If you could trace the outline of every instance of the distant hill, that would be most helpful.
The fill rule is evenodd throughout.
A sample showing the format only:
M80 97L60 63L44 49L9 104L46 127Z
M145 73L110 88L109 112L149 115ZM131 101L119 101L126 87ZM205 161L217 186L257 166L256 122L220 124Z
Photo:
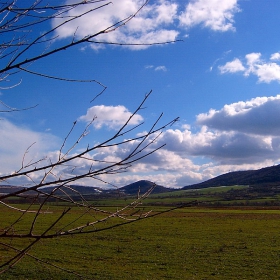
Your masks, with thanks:
M118 189L118 191L128 195L136 195L140 188L140 194L144 194L145 193L155 184L147 180L141 180L125 186ZM152 193L162 193L172 191L173 189L168 188L158 185L156 185L156 186Z
M67 194L73 196L79 195L79 193L85 195L94 195L103 192L103 190L99 188L87 186L73 185L72 185L68 187L70 188L64 187L63 187L55 192L56 195L63 195ZM5 185L0 185L0 194L4 194L13 193L21 190L25 188L22 187ZM54 189L56 187L45 187L40 189L42 192L47 193L51 193ZM31 191L26 191L28 192L24 192L24 196L29 195L33 196L38 193Z
M117 194L128 195L137 195L140 187L140 194L143 194L149 190L153 185L153 183L149 181L145 180L141 180L139 181L138 181L120 188L104 189L93 187L87 186L71 185L71 189L73 189L73 191L67 190L68 195L71 191L74 196L76 191L84 195L97 195L108 196ZM171 190L162 186L156 185L155 190L154 188L153 193L158 193L167 192ZM47 187L49 188L44 188L44 191L49 192L52 190L52 187ZM61 193L63 192L59 191L55 193L58 194L63 194Z
M280 165L254 170L230 172L216 177L201 183L186 186L181 189L196 189L212 187L240 185L248 185L255 188L264 189L268 187L280 186ZM143 194L149 190L153 185L153 183L147 180L141 180L117 189L105 189L87 186L71 185L72 190L67 190L68 195L74 196L78 195L78 192L84 195L104 197L108 197L118 195L137 195L140 188L140 194ZM0 194L3 194L17 191L21 189L21 187L4 185L0 186ZM179 190L157 185L156 186L152 193L164 193ZM42 188L44 192L48 193L52 191L53 187ZM61 191L57 191L56 195L66 195ZM32 192L24 194L32 194Z
M23 189L23 187L14 186L6 185L0 185L0 194L5 194L19 191Z
M152 182L145 180L141 180L125 186L117 189L113 188L114 189L103 189L89 186L73 185L68 187L63 187L55 192L56 195L66 195L66 193L71 196L78 196L79 194L86 195L91 195L96 196L96 195L104 197L104 196L127 195L137 195L140 188L140 194L144 194L153 186ZM21 187L4 185L0 186L0 194L10 193L24 189ZM170 191L174 190L158 185L154 188L153 193L161 193ZM42 192L49 193L53 191L54 187L46 187L41 189ZM35 192L29 191L24 195L34 195Z
M275 185L280 184L280 165L275 165L277 166L273 166L255 170L242 171L230 172L216 177L201 183L191 185L183 187L183 189L205 188L209 187L222 186L245 185L251 185L249 186L258 185Z

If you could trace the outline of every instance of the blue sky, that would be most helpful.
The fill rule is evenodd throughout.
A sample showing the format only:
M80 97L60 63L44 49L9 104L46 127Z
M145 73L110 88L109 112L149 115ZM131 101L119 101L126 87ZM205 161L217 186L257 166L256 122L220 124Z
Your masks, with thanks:
M26 111L1 114L0 129L0 174L12 172L20 167L23 155L28 146L35 142L27 156L34 160L45 155L50 158L55 155L74 121L78 119L78 129L82 130L94 115L98 117L91 127L91 131L78 148L86 147L87 143L96 143L112 135L139 103L147 92L154 90L143 111L134 119L135 125L144 119L145 123L136 133L140 133L148 129L160 114L164 112L163 123L180 116L180 121L165 131L160 137L157 144L166 143L166 147L135 165L127 173L102 178L118 186L122 186L141 179L146 179L168 187L180 187L199 182L230 171L252 169L278 164L280 156L280 48L279 1L245 0L205 0L181 1L153 0L132 20L125 26L104 36L99 40L132 43L147 43L183 40L177 43L158 46L116 46L84 45L35 63L28 69L52 75L76 79L95 79L107 87L105 93L90 104L91 99L103 88L95 83L69 83L46 79L21 72L10 81L10 85L21 81L21 85L7 89L1 86L0 99L11 107L24 108L39 104L36 108ZM143 1L139 0L119 0L60 29L57 33L58 38L54 44L58 45L71 40L74 33L79 37L108 26L136 11ZM120 149L104 151L103 158L112 159L123 155L124 151ZM86 163L80 162L77 170L86 168ZM100 185L94 181L87 181L80 184ZM34 33L43 31L34 29ZM49 24L57 25L58 21Z

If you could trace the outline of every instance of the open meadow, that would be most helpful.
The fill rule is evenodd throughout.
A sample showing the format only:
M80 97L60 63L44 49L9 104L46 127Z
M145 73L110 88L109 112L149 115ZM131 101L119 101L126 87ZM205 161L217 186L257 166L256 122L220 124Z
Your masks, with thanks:
M266 280L280 280L280 41L280 1L222 0L2 0L0 6L0 280Z
M225 208L188 207L169 212L150 218L102 232L59 238L54 238L40 241L29 253L45 261L67 269L75 271L86 279L123 279L209 279L280 279L280 210L276 208L231 207ZM41 263L26 255L15 267L0 275L0 279L79 279L78 276ZM5 262L11 252L5 246L0 246L0 258L1 264ZM5 213L6 208L1 207L1 228L5 226L12 217ZM25 241L20 239L11 241L3 238L0 241L21 247ZM169 207L150 207L155 211L164 211ZM51 206L52 211L60 210L61 206ZM43 220L47 223L47 213ZM20 225L24 227L24 222Z

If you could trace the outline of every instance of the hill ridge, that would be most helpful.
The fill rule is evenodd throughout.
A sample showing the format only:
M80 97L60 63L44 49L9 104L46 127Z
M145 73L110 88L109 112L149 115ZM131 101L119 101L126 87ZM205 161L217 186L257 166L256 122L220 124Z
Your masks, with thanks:
M273 165L275 166L266 167L259 169L255 170L239 171L235 171L223 174L216 177L200 183L186 186L181 189L204 188L218 186L246 185L275 184L280 184L280 165Z

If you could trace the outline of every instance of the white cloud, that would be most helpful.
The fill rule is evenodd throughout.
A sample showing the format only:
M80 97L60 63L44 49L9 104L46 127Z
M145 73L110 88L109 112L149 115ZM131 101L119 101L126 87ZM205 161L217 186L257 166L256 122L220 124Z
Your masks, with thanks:
M155 69L155 71L165 71L163 72L167 71L167 68L164 66L157 66Z
M252 73L255 73L256 71L256 67L261 61L261 53L250 53L245 56L246 60L247 68L244 74L245 76L249 76L251 72Z
M234 131L258 135L275 136L280 136L280 119L279 115L280 107L280 95L273 97L257 97L245 102L243 101L224 106L221 110L211 110L205 114L199 114L197 117L197 123L200 125L205 125L210 128L222 131Z
M144 69L154 69L154 71L162 71L166 72L167 70L166 66L161 65L159 66L148 65L144 67L146 68Z
M88 109L86 115L81 116L79 119L81 121L90 122L94 119L93 124L92 122L93 126L97 129L100 129L101 127L106 126L110 128L111 129L117 129L124 125L126 121L130 118L132 114L128 109L121 105L117 106L110 106L100 105L98 106L94 106ZM143 121L143 118L139 114L135 114L129 123L131 125L136 125Z
M252 71L252 73L257 75L258 77L259 82L262 82L269 83L272 81L276 81L280 82L280 67L278 64L274 63L271 63L267 64L257 65L255 71Z
M279 116L280 106L280 95L273 97L260 97L227 105L219 110L212 109L207 113L197 115L197 124L201 129L193 133L191 125L182 125L180 129L168 129L161 134L155 143L147 147L146 153L161 145L166 144L164 148L134 164L126 173L116 176L102 175L102 179L115 185L122 186L141 179L149 180L168 187L180 187L204 181L218 175L231 171L261 168L265 166L271 165L280 160L280 120ZM103 160L113 161L126 157L138 142L134 141L113 149L106 149L88 157ZM79 173L82 170L87 170L92 163L81 159L75 172ZM97 163L94 167L98 168L103 163ZM90 183L96 185L98 182Z
M271 60L280 60L280 53L279 52L271 54L270 59Z
M244 76L254 75L258 77L258 81L261 82L269 83L273 81L277 81L280 82L280 65L274 62L267 62L261 59L261 53L250 53L245 56L246 66L243 66L242 62L238 59L234 59L232 62L228 62L224 65L218 67L222 75L223 74L228 73L243 72ZM275 53L271 55L270 60L276 60L280 59L280 53Z
M251 54L247 54L245 57L247 61L247 64L250 66L255 64L259 62L261 57L261 53L249 53Z
M118 176L102 175L102 179L115 185L122 186L141 179L146 179L168 187L179 187L200 182L229 171L253 169L271 165L280 158L280 138L275 138L272 144L268 141L267 137L253 136L248 136L243 133L230 133L228 132L216 133L204 128L199 132L194 134L183 131L177 131L173 133L169 130L169 135L163 134L158 144L165 143L168 145L164 148L134 164L125 174L119 174ZM112 160L122 158L133 147L129 144L124 148L117 147L113 152L109 149L105 150L101 153L93 156L100 159L104 158ZM81 160L76 169L77 174L90 168L90 162L86 162ZM205 161L207 158L208 163L202 164L196 164L195 161ZM178 141L178 136L180 132L183 139ZM94 181L90 184L98 184L98 182ZM176 140L172 140L172 135ZM172 142L177 144L172 146ZM100 166L93 166L97 168Z
M180 129L169 129L161 134L158 140L141 153L149 152L160 145L167 143L164 148L134 164L125 173L114 176L104 174L100 177L105 181L120 187L141 179L146 179L168 187L180 187L200 182L226 172L238 170L254 169L274 164L280 159L280 120L279 116L280 106L280 95L273 97L260 97L227 105L218 111L213 109L208 112L197 116L197 124L201 129L193 133L191 125L182 125ZM1 159L0 157L1 172L10 172L20 167L22 157L27 147L35 140L38 144L31 149L26 160L37 159L46 154L53 162L57 156L59 151L48 152L54 148L52 145L57 142L54 136L42 133L37 133L28 129L16 126L5 120L0 122L0 133L4 140L0 144ZM98 150L93 153L86 154L84 158L75 160L71 165L59 168L55 171L56 175L62 178L80 174L94 168L100 168L105 165L104 161L111 162L117 161L128 155L138 142L134 141L121 146ZM129 116L131 114L124 106L93 106L83 118L84 121L90 121L96 114L103 117L97 127L104 125L114 127L121 124L126 119L123 115ZM95 180L83 179L78 184L100 186L106 186ZM38 181L41 174L34 174L33 179ZM109 116L113 116L117 123L111 123ZM141 118L134 121L135 125Z
M161 149L155 153L141 161L142 164L143 162L146 166L146 172L157 171L161 171L176 172L176 173L185 171L186 170L186 166L188 166L188 171L189 169L191 170L198 169L192 162L189 158L182 156L168 148ZM137 164L136 166L132 168L136 171L138 170ZM170 143L166 141L167 145L168 144Z
M222 31L235 30L233 25L234 21L234 14L240 11L237 4L237 0L222 0L224 1L216 0L198 0L194 1L190 1L187 5L185 11L179 16L180 24L185 27L189 28L193 26L201 24L205 27L207 27L215 31Z
M197 25L201 25L215 31L223 31L234 30L234 14L240 11L237 4L237 0L192 0L183 8L181 1L156 0L151 3L146 4L136 16L126 24L117 29L112 32L105 32L92 39L101 42L103 41L124 44L150 44L177 40L176 39L182 29L188 29ZM84 38L92 34L98 33L131 16L143 5L144 0L123 0L121 1L113 1L108 5L99 9L96 8L104 4L99 2L80 6L70 10L65 16L52 21L53 27L60 25L65 20L83 14L83 16L71 21L57 29L56 32L59 39L72 38L75 33L75 38ZM124 47L132 49L145 49L149 47L148 45L132 45ZM91 48L96 49L104 47L104 45L93 43ZM85 13L90 9L95 9L89 13ZM65 2L71 4L71 0Z
M173 29L168 29L168 25L172 25L172 24L176 17L178 5L169 1L161 0L155 2L152 4L147 4L136 17L127 24L118 29L113 32L109 32L105 34L99 35L96 41L102 41L133 44L151 43L171 41L175 40L179 32ZM131 16L143 5L143 1L139 0L124 0L120 1L112 1L112 3L102 8L89 13L70 22L58 29L57 34L61 38L73 37L73 33L77 37L82 38L91 34L93 34L105 29ZM95 8L103 4L101 3L93 4L83 5L69 11L67 15L71 17L84 13L90 8ZM56 26L61 23L64 19L57 19L53 21L53 26ZM133 49L140 49L147 48L147 46L129 46ZM98 48L99 45L92 44L93 48Z
M224 65L223 66L219 66L219 69L222 74L227 73L233 73L243 71L245 70L245 68L240 60L236 58L236 59L232 60L234 61L228 62Z
M266 137L250 135L241 132L213 132L208 129L195 134L191 134L187 137L175 148L174 152L181 157L190 159L194 157L207 159L216 165L227 165L250 164L263 162L265 160L276 160L280 158L279 137ZM172 148L167 141L166 149L172 149ZM162 141L165 142L165 138L163 137ZM185 165L185 169L190 166Z
M186 125L180 129L169 129L162 134L157 143L159 145L166 143L165 150L170 152L161 152L161 157L169 158L166 160L163 158L159 161L152 163L157 164L157 168L162 168L159 166L170 166L163 161L172 163L173 161L177 169L178 179L177 183L187 182L192 183L199 179L204 180L230 170L250 169L269 165L279 161L280 157L280 120L279 116L280 106L280 96L273 97L260 97L247 101L242 101L224 106L221 110L211 110L206 114L199 114L197 117L197 124L201 127L200 131L192 132L190 127ZM197 165L193 162L209 162L206 164L201 164ZM187 174L182 176L183 172Z
M20 169L22 165L36 161L43 158L51 149L57 148L58 144L58 138L50 134L37 132L33 131L29 128L17 126L9 121L5 119L0 119L0 136L1 134L0 151L1 156L0 159L0 163L1 169L0 174L10 173ZM29 147L30 148L26 154L26 152Z
M211 178L212 176L207 175L209 174L204 174L207 172L201 172L186 171L188 172L184 172L177 176L176 181L176 186L184 187L185 186L195 184L200 182L205 181Z

